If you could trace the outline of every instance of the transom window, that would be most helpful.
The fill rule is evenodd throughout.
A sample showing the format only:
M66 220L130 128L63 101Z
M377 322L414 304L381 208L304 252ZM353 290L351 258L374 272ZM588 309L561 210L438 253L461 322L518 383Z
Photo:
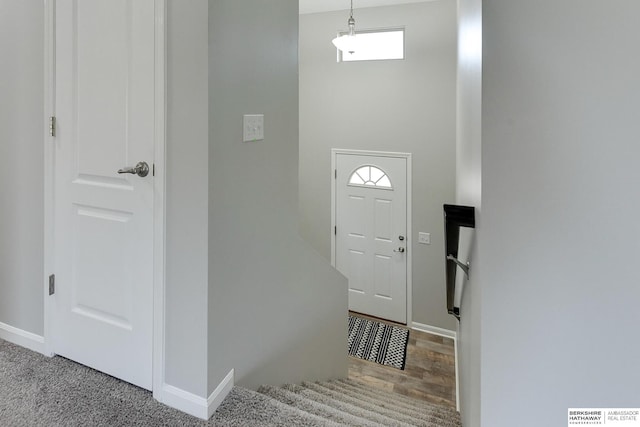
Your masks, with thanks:
M391 181L385 172L376 166L370 165L366 165L358 168L350 176L348 185L353 186L359 186L374 187L384 189L392 189Z
M404 28L396 28L394 29L372 30L356 31L356 36L355 49L353 53L338 51L338 62L368 61L373 60L391 60L404 59ZM341 35L347 33L340 33Z

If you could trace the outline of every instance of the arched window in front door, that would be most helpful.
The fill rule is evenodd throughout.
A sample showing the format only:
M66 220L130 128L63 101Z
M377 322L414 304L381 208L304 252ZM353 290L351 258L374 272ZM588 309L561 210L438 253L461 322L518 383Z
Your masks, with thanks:
M365 165L356 169L349 178L348 185L353 186L373 187L381 189L392 190L393 188L390 180L388 176L384 171L377 167L372 165Z

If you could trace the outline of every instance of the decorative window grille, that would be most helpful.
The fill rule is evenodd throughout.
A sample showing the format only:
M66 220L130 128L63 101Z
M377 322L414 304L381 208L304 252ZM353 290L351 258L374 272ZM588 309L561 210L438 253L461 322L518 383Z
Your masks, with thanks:
M353 172L349 178L348 185L352 186L375 187L375 188L391 190L393 189L390 179L384 171L377 167L372 165L366 165L360 167Z

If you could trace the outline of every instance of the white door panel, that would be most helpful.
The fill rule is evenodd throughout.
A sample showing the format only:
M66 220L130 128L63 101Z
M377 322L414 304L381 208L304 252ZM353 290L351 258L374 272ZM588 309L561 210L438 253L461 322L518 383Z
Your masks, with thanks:
M336 222L337 232L335 238L336 268L349 279L349 310L356 311L406 324L407 286L407 170L405 158L346 154L339 153L336 157Z
M53 352L150 390L152 365L153 231L153 176L119 175L117 170L144 160L152 167L154 155L154 0L57 0L55 16L55 112L57 120L54 184L54 226L56 289L53 316Z

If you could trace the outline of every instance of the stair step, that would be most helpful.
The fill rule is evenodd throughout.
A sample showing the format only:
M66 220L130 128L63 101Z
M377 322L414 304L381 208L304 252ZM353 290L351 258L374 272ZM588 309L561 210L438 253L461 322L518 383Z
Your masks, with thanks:
M420 411L424 408L417 402L408 402L394 398L393 393L391 392L380 390L372 391L368 388L357 384L346 384L340 381L334 381L329 381L328 385L337 390L349 395L358 396L375 401L379 401L388 406L394 406L400 408L415 411Z
M456 413L455 408L449 406L428 402L399 394L372 387L358 380L342 379L329 381L332 383L360 391L370 396L393 402L404 407L414 408L420 410L434 410L443 411L447 413Z
M269 386L261 386L258 391L283 403L294 406L307 412L329 419L329 420L355 427L377 427L379 424L357 416L338 410L331 406L312 400L281 387Z
M351 402L344 401L338 398L331 397L310 388L308 382L301 385L290 385L284 386L289 390L306 397L323 403L350 414L358 416L380 424L384 426L407 427L413 425L382 414L377 411L372 411L368 408L364 408Z
M222 427L256 427L260 426L281 427L288 427L297 425L319 427L337 427L343 425L303 411L293 406L285 404L260 393L243 388L235 386L218 408L210 420L210 424Z
M389 397L389 393L378 395L370 395L368 392L368 387L349 387L332 381L320 384L325 387L330 388L336 392L345 394L346 395L386 409L388 411L394 411L405 417L410 417L415 420L420 420L421 422L434 423L440 426L456 425L458 424L447 424L448 421L457 416L456 412L450 409L433 405L420 405L418 400L413 404L395 401Z
M421 412L426 411L434 411L447 416L455 415L457 413L453 407L439 405L405 396L395 393L379 389L373 388L362 382L351 380L333 380L328 383L339 387L344 390L348 390L352 392L358 393L396 405L399 407L405 408Z
M303 383L303 385L319 393L323 394L332 398L347 402L369 411L381 414L393 419L399 422L411 425L419 425L427 421L434 421L438 419L432 416L424 417L416 411L412 413L408 410L404 410L393 405L385 404L385 400L366 398L365 396L349 394L345 393L341 390L337 390L331 384L323 383Z

